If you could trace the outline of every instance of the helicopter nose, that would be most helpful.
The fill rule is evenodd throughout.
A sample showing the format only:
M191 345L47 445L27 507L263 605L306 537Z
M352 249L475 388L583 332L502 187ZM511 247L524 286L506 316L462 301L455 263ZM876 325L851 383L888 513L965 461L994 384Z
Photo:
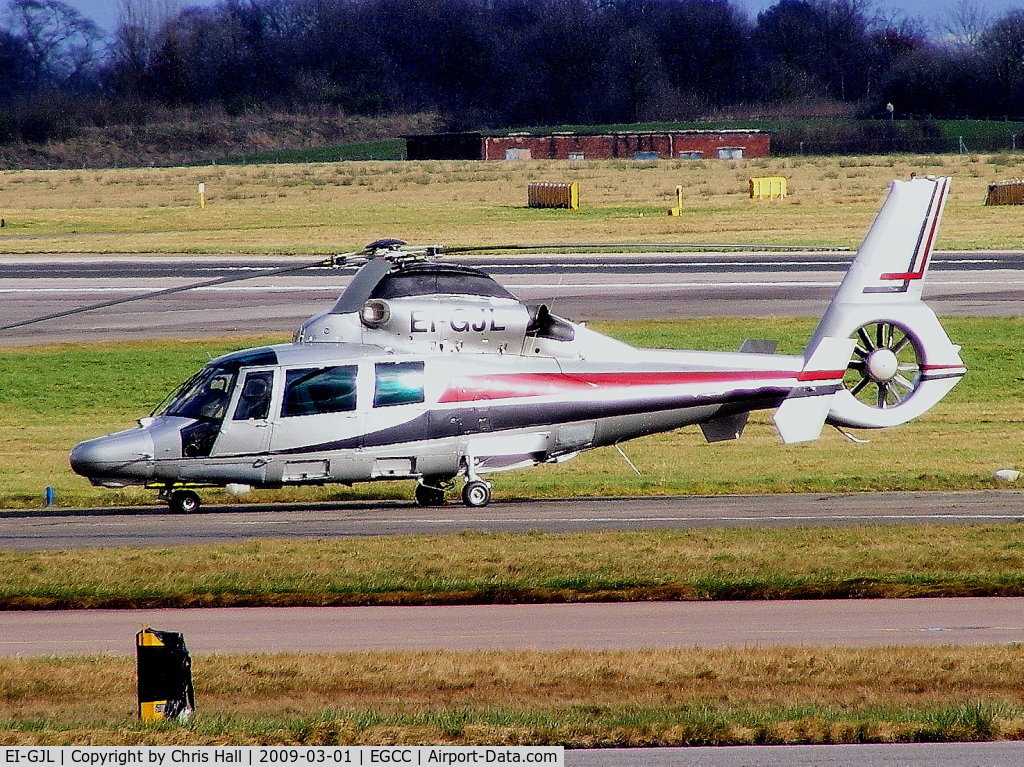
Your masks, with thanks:
M152 478L153 474L154 441L149 431L143 428L134 428L79 443L72 451L70 457L71 467L75 472L92 480L117 480L129 482L145 481Z

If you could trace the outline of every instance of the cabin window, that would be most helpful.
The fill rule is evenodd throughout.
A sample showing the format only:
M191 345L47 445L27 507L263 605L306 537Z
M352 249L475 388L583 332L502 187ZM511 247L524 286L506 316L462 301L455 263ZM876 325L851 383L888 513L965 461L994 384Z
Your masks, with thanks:
M374 407L389 406L424 402L424 362L377 363L376 370L374 401Z
M232 419L236 421L243 420L264 420L269 417L273 384L273 371L254 371L246 374L240 395Z
M285 389L281 412L282 417L298 416L351 411L356 409L356 388L357 366L335 366L326 368L304 369L293 369L286 372Z

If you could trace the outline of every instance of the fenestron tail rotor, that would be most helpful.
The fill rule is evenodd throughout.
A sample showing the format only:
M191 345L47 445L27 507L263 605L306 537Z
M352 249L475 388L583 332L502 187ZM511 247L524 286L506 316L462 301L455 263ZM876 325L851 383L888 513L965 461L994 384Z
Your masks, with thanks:
M851 335L856 344L844 378L844 384L853 396L869 407L880 409L892 408L904 403L920 386L923 357L923 349L917 338L901 325L888 321L879 321L864 324Z

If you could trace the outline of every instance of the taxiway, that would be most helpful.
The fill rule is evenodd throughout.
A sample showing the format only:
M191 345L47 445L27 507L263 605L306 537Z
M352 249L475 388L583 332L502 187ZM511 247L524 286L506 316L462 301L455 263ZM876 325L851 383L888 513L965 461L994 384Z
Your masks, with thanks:
M271 277L256 277L263 270L316 262L312 257L184 256L140 256L0 257L0 326L119 297L139 296L196 282L252 275L255 279L144 300L0 333L0 346L53 342L272 333L288 335L305 319L330 307L349 281L355 270L318 268ZM459 259L490 273L524 301L548 304L553 312L574 321L680 318L716 316L819 316L852 259L850 253L691 253L671 254L549 255ZM960 253L936 253L924 297L939 315L1012 316L1024 314L1024 252Z

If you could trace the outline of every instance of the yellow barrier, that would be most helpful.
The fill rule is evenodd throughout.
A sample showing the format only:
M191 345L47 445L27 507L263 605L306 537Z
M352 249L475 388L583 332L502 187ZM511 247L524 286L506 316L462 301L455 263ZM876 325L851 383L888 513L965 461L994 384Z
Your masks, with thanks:
M579 210L579 195L577 182L567 183L533 182L528 185L528 206L536 208L567 208L573 210Z
M680 216L682 213L682 185L676 185L676 207L671 208L667 211L669 216Z
M780 177L758 177L760 178L749 178L749 191L751 199L780 199L787 197L787 182L786 178Z
M989 184L986 205L1017 205L1024 204L1024 181L1020 180L1012 180Z

